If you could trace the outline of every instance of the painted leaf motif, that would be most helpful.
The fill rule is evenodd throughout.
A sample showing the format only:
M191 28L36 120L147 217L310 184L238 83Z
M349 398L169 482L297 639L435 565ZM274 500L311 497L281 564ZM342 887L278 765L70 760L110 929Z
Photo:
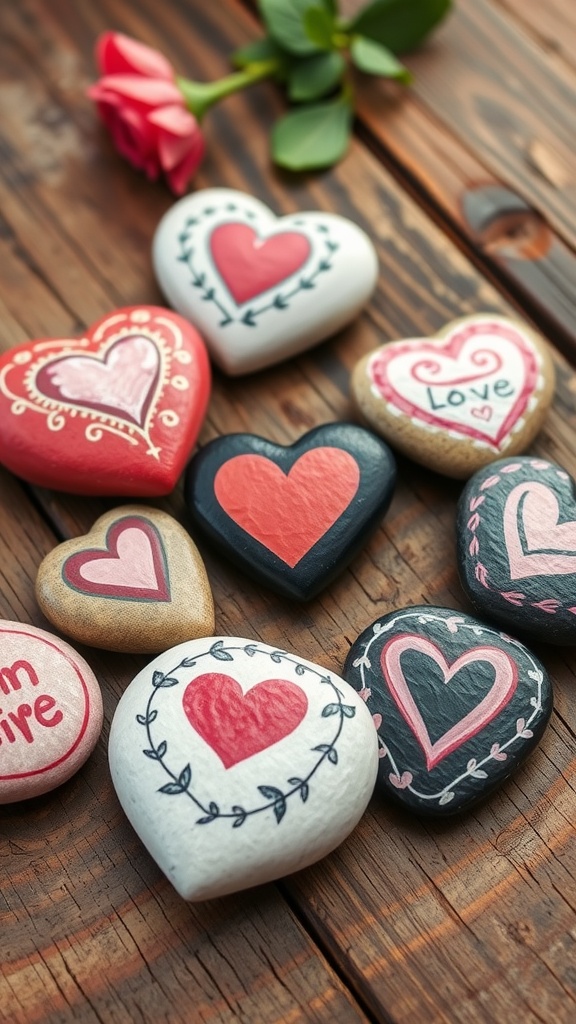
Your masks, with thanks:
M158 792L171 795L182 794L180 793L185 792L185 788L177 782L171 782L166 784L159 788Z
M261 785L257 787L259 790L266 799L275 800L284 800L284 795L281 790L275 787L267 785Z
M286 802L283 797L282 800L278 800L274 805L273 809L276 819L277 823L279 824L284 816L287 808Z
M222 649L223 647L223 641L219 640L214 643L210 649L210 655L217 660L224 661L234 661L233 656L228 652Z
M323 708L321 713L321 717L326 718L340 713L341 706L337 703L330 703Z

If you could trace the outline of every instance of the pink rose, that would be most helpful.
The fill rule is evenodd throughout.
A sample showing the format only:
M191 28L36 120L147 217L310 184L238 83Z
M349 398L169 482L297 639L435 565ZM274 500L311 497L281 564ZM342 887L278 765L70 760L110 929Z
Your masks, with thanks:
M183 95L176 84L174 71L163 55L151 48L120 33L106 32L99 38L96 48L96 57L102 76L88 91L88 96L96 102L101 116L111 135L116 148L134 167L145 172L154 181L163 172L171 189L178 195L183 194L189 181L201 162L206 147L197 119L186 109Z

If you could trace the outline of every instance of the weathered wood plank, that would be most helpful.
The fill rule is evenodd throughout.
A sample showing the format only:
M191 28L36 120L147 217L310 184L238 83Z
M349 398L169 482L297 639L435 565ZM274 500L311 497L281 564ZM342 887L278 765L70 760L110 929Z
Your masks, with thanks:
M566 62L572 69L576 69L576 13L573 4L564 0L550 0L545 4L541 4L536 0L492 0L495 4L513 16L521 26L533 36L537 44L551 56Z
M576 355L576 266L574 222L574 137L568 126L576 95L576 77L561 67L557 69L545 53L486 1L462 0L436 36L406 61L416 74L412 89L400 91L365 77L359 83L359 112L368 134L362 134L409 188L415 188L421 200L456 233L494 282L548 327L573 361ZM351 0L345 5L352 12L360 0ZM546 17L553 23L554 13L548 5Z

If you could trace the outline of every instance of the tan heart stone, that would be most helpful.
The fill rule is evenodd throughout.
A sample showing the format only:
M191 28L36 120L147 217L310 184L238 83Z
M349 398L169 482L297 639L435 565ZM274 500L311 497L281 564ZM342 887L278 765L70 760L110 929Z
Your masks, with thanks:
M60 630L80 642L105 649L136 653L155 653L189 640L211 635L214 630L214 605L209 582L200 553L184 528L168 514L153 508L131 505L115 509L98 519L88 534L62 543L46 556L39 568L36 584L37 600L46 618Z
M456 478L466 478L491 461L525 451L541 426L554 393L554 369L547 343L526 325L494 314L480 314L459 319L448 324L434 338L414 338L390 342L364 357L355 367L352 377L352 399L365 422L403 453L434 470Z

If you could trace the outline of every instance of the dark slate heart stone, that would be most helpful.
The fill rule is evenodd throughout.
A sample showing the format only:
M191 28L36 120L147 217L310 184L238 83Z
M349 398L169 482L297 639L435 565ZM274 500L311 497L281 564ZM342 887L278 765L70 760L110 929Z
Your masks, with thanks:
M457 514L457 557L461 583L473 606L484 616L517 632L554 644L576 644L576 494L574 482L560 466L534 457L516 457L495 462L472 476L460 497Z
M210 442L192 459L186 476L185 497L195 523L228 559L256 580L287 597L305 601L314 597L344 569L379 525L392 499L396 478L395 458L387 445L369 431L355 425L338 423L316 427L288 448L251 434L231 434Z
M440 818L471 807L498 786L522 763L540 740L552 712L552 688L544 667L520 642L467 615L443 608L416 605L385 615L363 632L351 649L342 675L364 698L374 716L380 740L379 788L399 803L419 813Z

